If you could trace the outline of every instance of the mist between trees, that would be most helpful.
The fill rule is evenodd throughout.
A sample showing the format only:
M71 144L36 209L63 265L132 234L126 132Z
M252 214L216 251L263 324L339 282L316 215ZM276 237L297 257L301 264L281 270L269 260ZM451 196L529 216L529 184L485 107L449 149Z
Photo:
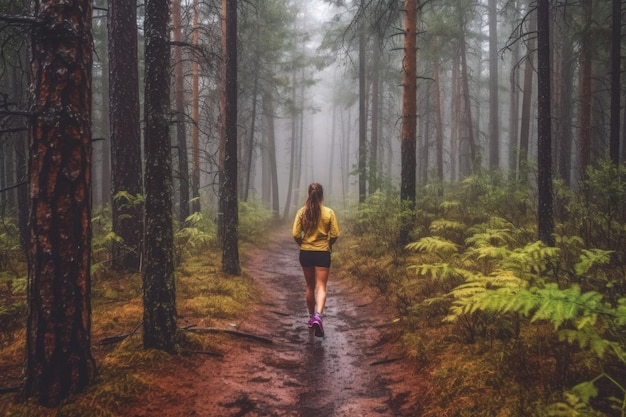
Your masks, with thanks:
M48 1L0 0L0 93L0 204L3 216L16 216L21 243L35 259L50 247L39 247L29 238L46 229L44 211L64 206L80 223L82 244L90 235L91 210L111 207L114 231L121 239L114 248L116 268L140 268L141 252L164 261L160 268L172 273L171 251L172 217L183 226L191 214L200 212L217 224L224 243L225 270L238 274L237 233L237 202L258 202L271 210L274 221L287 220L302 203L307 185L314 180L325 185L327 202L346 210L378 191L400 190L400 198L414 206L418 187L434 186L442 196L448 185L482 172L498 172L537 189L539 239L550 245L554 229L552 180L557 179L573 190L581 184L587 170L603 157L620 164L624 156L621 18L621 2L582 0L562 3L518 0L382 1L263 0L239 1L114 1L74 2L67 9ZM70 377L78 386L90 377L89 352L82 352L84 373ZM141 251L143 227L159 236L151 250ZM168 351L172 342L159 337L153 343ZM68 203L64 198L79 195L82 208ZM89 251L76 254L89 270ZM166 316L170 307L156 305ZM174 322L156 324L175 329ZM399 233L404 242L409 230Z

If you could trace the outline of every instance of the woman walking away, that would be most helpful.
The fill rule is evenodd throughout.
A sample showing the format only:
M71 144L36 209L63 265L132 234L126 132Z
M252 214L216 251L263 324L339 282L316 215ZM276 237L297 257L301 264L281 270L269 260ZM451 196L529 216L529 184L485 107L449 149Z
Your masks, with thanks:
M339 230L335 215L333 210L323 205L323 187L317 183L311 183L308 188L308 197L304 205L297 213L294 221L292 235L300 247L299 261L302 267L306 283L306 303L309 315L308 327L314 329L316 337L324 337L322 318L326 300L326 290L331 260L331 249L339 235Z

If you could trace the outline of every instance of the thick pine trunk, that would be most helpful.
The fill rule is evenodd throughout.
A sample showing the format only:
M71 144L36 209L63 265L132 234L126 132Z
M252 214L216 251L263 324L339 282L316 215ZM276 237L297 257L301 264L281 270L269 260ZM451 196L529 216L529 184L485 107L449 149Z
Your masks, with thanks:
M405 25L403 75L403 92L401 138L401 200L409 212L413 211L416 199L416 121L417 117L416 94L416 76L417 56L416 39L417 17L417 0L405 0ZM400 233L400 243L407 243L411 222L406 222Z
M538 0L537 15L538 96L538 219L538 237L546 246L554 246L554 239L553 235L554 229L552 186L552 159L551 136L551 80L549 30L550 17L548 0Z
M224 230L222 236L222 269L224 273L238 276L241 272L239 260L238 237L238 204L237 181L237 33L237 0L222 0L223 9L222 44L223 55L222 80L223 85L222 100L222 132L223 158L221 174L222 178L220 182L221 187L220 198L223 211Z
M145 191L146 195L145 214L145 263L143 280L144 324L143 344L145 348L153 348L171 352L175 352L176 342L176 308L173 245L172 206L171 208L172 183L171 145L169 132L170 90L169 66L170 62L170 47L168 27L169 19L169 0L148 0L146 4L145 31L146 35L145 46L146 67L145 72Z
M35 396L40 404L55 407L71 394L78 392L90 383L94 377L95 365L91 350L91 314L90 287L91 245L91 69L92 61L91 0L76 0L59 4L55 1L35 1L35 17L48 24L36 26L32 38L33 100L35 117L32 128L30 159L30 245L28 255L28 295L29 311L27 323L25 396Z
M120 0L111 3L109 9L109 104L111 145L112 215L113 231L123 242L113 242L113 268L117 270L139 271L141 262L143 231L143 213L142 206L136 198L143 194L140 125L138 54L136 19L136 0Z

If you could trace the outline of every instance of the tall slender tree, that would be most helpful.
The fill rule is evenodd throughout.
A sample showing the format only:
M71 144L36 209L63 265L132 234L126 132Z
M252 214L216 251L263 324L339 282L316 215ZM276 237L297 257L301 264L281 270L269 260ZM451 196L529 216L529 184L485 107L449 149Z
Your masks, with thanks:
M181 44L182 36L181 0L172 0L172 32L174 43L174 58L173 62L174 70L174 99L175 105L176 137L178 161L179 203L179 220L182 225L190 214L189 195L190 185L185 116L185 101L183 57Z
M620 161L620 109L621 87L621 44L622 4L621 0L612 0L612 25L611 48L611 98L610 143L609 153L612 161L617 166Z
M358 158L358 173L359 195L359 202L364 202L366 197L367 161L367 116L366 105L367 101L366 78L366 48L367 44L366 31L367 30L365 9L366 5L366 0L361 0L360 7L361 18L358 26L359 58L359 68L358 72L359 80L359 135Z
M223 148L220 175L220 206L222 210L223 220L222 247L222 270L226 273L238 276L241 272L239 260L238 237L237 149L237 0L222 0L222 48L223 52L222 75L222 126L221 143Z
M499 90L498 69L499 63L498 59L497 12L497 0L488 0L489 20L489 110L489 165L490 169L495 169L499 167L500 162L499 153L500 149L499 124Z
M46 406L57 406L71 394L80 391L93 380L95 368L91 347L91 281L90 277L91 255L91 126L92 0L77 0L60 3L53 0L36 0L34 4L35 17L39 23L35 25L32 38L33 100L34 119L32 128L30 150L30 245L28 255L28 315L27 322L25 395L37 397L38 402Z
M417 49L416 45L417 15L417 0L405 0L405 29L404 38L403 83L401 142L401 199L407 210L413 211L416 200L416 128L417 110L416 105ZM406 226L402 229L400 237L401 243L407 243L410 224L406 221Z
M140 197L143 193L142 180L142 165L141 154L138 55L136 14L136 0L120 0L109 3L108 35L109 39L109 114L111 141L112 211L112 222L113 232L121 238L121 242L113 241L113 267L118 270L139 271L142 251L143 227L143 206Z
M538 237L545 245L554 246L554 228L552 182L552 156L551 133L551 77L549 32L550 28L550 15L549 0L537 0L537 26L538 96L538 208Z
M170 62L169 19L169 0L148 0L146 4L145 33L145 190L146 197L145 212L145 264L143 277L144 327L143 342L145 348L154 348L174 353L176 345L176 309L173 246L173 233L171 200L172 194L172 173L169 126L170 100L170 78L169 74Z
M201 208L200 199L200 158L199 129L199 63L197 59L192 60L192 154L192 173L191 177L192 199L192 212L199 212ZM195 50L199 45L199 0L193 0L193 29L192 42Z
M593 0L581 0L582 10L582 16L584 27L582 32L580 58L580 85L579 114L579 156L580 162L579 175L582 179L585 175L585 171L591 162L592 141L591 137L592 133L592 49L592 32L591 27L593 23L592 15L593 7Z

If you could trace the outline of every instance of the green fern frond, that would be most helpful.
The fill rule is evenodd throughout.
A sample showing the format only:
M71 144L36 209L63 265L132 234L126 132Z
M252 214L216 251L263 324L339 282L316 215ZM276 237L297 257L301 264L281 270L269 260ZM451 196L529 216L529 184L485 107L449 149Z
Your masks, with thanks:
M439 219L433 221L430 226L431 233L435 234L440 233L446 231L451 231L462 232L467 227L461 222L443 219Z
M538 240L521 248L514 249L509 256L502 260L499 266L503 269L509 269L523 277L527 274L533 274L540 275L546 271L549 266L556 263L560 253L560 249L555 247L548 247Z
M470 237L466 239L465 243L469 246L483 247L486 246L496 246L500 245L503 246L511 243L515 240L512 235L510 229L502 228L504 229L488 229L482 232L475 233Z
M455 210L459 210L462 206L461 202L459 201L445 201L441 203L439 207L445 212L447 213L447 212Z
M506 249L505 247L491 246L480 246L480 247L468 249L465 254L468 257L473 257L479 260L501 260L506 258L510 254L510 250Z
M454 267L446 263L440 263L436 264L411 265L406 269L414 270L418 277L429 277L435 280L444 281L442 280L460 279L465 281L468 276L469 272L459 268Z
M458 245L448 240L438 237L425 237L415 242L409 243L404 247L408 250L419 252L426 252L433 253L445 258L453 254L458 253L459 249Z
M614 252L614 251L598 249L583 249L580 256L580 260L575 266L575 271L577 275L581 276L587 273L591 269L597 266L605 265L609 264L611 260L611 256Z
M603 358L605 354L608 350L612 349L615 343L605 339L602 337L590 327L576 330L566 329L561 330L558 334L560 340L564 340L571 344L577 343L580 347L582 349L590 348L599 358Z

